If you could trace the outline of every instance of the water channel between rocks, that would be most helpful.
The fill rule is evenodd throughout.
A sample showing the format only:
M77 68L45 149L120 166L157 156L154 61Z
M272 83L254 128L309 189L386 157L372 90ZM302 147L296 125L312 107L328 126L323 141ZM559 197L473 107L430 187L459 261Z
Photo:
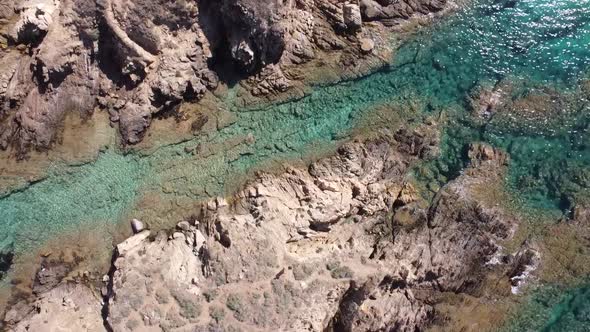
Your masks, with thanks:
M584 78L590 61L590 0L546 0L486 1L480 0L430 28L425 29L399 48L390 66L360 79L314 88L310 95L300 99L259 109L234 111L236 122L212 134L198 137L186 142L159 147L148 154L122 154L114 149L105 149L94 162L78 166L54 167L46 179L0 198L0 254L14 253L15 257L36 250L45 242L86 224L116 223L127 217L149 193L163 199L195 201L226 193L232 183L251 170L274 161L296 159L324 150L329 151L354 128L365 120L377 106L390 105L392 112L417 104L418 114L400 114L399 119L445 114L441 157L428 165L418 176L423 180L443 184L456 175L465 166L464 147L474 141L485 141L508 151L512 157L506 186L530 208L566 215L573 204L588 197L587 189L590 185L590 113L588 108L590 85ZM485 90L501 92L510 105L510 110L476 118L468 97ZM186 153L185 148L201 145L199 155Z

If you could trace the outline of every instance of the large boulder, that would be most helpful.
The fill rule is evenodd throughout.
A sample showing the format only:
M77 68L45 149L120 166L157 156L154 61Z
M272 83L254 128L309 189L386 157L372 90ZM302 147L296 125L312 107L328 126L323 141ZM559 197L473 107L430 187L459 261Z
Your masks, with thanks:
M500 176L504 166L491 160L488 153L464 175L443 188L431 206L426 208L416 193L413 199L401 199L401 195L408 196L411 186L404 184L404 175L423 148L408 151L403 143L414 139L404 136L426 131L426 129L398 132L399 142L392 143L392 138L346 144L336 156L316 162L306 169L290 168L280 175L261 174L232 200L231 207L222 198L205 204L195 220L185 222L169 237L163 232L152 241L145 239L115 261L108 321L115 330L130 326L146 328L222 329L230 325L247 330L323 330L330 326L341 331L378 330L393 327L403 331L426 329L437 316L431 300L443 292L474 294L492 268L487 264L499 251L498 241L509 237L517 223L496 207L475 199L469 192L485 185L492 173ZM419 135L424 138L436 139L436 135ZM428 139L421 145L430 146Z
M234 0L225 0L221 1L205 1L200 6L205 16L207 27L205 31L217 37L212 42L215 53L222 58L227 51L239 69L245 73L253 73L266 65L279 62L285 48L285 28L281 23L284 16L290 8L290 4L276 1Z

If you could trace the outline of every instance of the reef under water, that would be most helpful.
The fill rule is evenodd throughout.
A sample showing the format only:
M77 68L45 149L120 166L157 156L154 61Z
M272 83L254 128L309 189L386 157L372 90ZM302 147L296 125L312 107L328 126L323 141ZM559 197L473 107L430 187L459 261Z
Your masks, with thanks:
M433 116L443 120L442 156L423 165L415 174L420 180L442 184L456 176L467 163L466 148L472 142L483 141L505 149L511 158L506 185L528 208L541 210L556 216L567 216L574 205L589 198L590 174L590 0L476 0L443 21L422 30L399 47L389 66L359 79L314 87L305 98L249 109L232 108L233 122L222 129L176 144L163 145L149 152L123 153L114 148L104 149L95 161L75 166L55 166L45 179L0 197L0 257L19 256L37 249L43 243L85 223L104 222L119 223L150 195L181 206L183 200L197 200L227 193L236 179L259 167L290 159L303 159L312 152L329 151L372 115L371 110L382 105L395 105L391 110L415 109L397 115L401 121ZM559 331L570 325L572 319L587 323L590 300L587 288L581 286L552 301L536 300L545 290L533 296L530 312L534 312L541 301L547 314L538 316L535 327L527 326L527 330ZM160 210L144 217L148 223L158 224L170 216ZM547 288L546 293L552 294L554 288Z
M509 323L503 330L508 331L587 331L590 323L590 288L587 286L582 286L571 289L564 289L564 287L557 285L552 285L543 287L537 290L530 295L523 309L518 312L518 315L511 319Z

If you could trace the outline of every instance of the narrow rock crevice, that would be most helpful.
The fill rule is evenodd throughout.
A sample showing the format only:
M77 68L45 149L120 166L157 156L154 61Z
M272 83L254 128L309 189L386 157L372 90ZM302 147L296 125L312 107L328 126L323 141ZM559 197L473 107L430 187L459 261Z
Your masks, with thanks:
M11 251L6 251L8 252L4 252L0 253L0 281L5 278L9 271L12 266L14 258L14 253Z
M108 278L108 281L104 287L106 288L102 298L101 316L103 320L103 325L107 332L112 332L114 331L111 324L109 319L110 311L110 299L115 295L113 286L114 282L114 275L117 269L115 265L118 253L114 251L111 259L111 263L110 268L107 274Z

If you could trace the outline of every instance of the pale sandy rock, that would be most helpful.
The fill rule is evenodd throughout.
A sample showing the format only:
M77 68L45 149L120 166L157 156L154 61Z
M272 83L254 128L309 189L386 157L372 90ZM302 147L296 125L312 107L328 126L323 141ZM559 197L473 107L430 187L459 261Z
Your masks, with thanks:
M186 238L184 234L180 232L174 232L171 237L172 239L177 240L185 240Z
M150 233L147 229L143 231L134 235L123 242L117 245L117 251L118 255L123 256L134 250L143 242L149 237Z
M249 78L247 83L253 86L251 92L254 96L261 96L288 91L287 90L292 86L292 82L288 79L286 77L280 66L272 64L262 69L260 73Z
M132 231L137 234L138 233L142 232L145 228L145 226L143 222L137 219L132 219L131 223Z
M480 281L483 272L475 262L488 259L497 249L495 242L508 236L515 223L494 210L482 210L470 196L456 190L462 185L469 189L477 177L460 178L444 189L429 212L415 204L420 198L411 185L401 190L409 198L398 200L403 206L395 208L392 235L373 236L371 230L381 226L380 218L390 212L400 190L389 190L397 184L400 188L407 165L392 161L400 159L412 160L412 155L405 154L403 144L393 146L384 139L363 143L353 143L343 146L336 156L319 161L307 169L291 168L281 175L262 174L235 197L237 205L244 207L240 213L227 208L203 208L200 219L206 233L191 229L181 232L188 241L173 239L142 243L141 249L117 261L109 318L118 329L146 314L151 317L138 323L144 329L173 325L188 330L206 326L238 326L247 330L323 331L330 323L344 330L376 330L392 326L409 331L426 328L435 315L432 307L414 292L459 291ZM226 318L221 322L216 322L202 313L224 307ZM141 295L142 301L138 307L124 301L126 294ZM406 165L394 173L385 165ZM122 317L121 313L131 310L131 315ZM263 315L264 321L256 320Z
M216 202L217 208L221 208L228 207L229 205L229 204L225 198L221 197L217 197L216 200Z
M14 326L12 330L16 332L33 331L61 332L64 331L79 331L98 332L107 331L103 324L103 320L101 314L101 299L96 296L90 289L82 285L63 284L44 294L36 300L34 304L35 310L28 315L24 320Z
M486 188L486 181L503 176L505 165L488 158L501 153L481 146L483 162L476 163L443 188L429 207L409 185L402 189L407 171L431 142L425 139L408 151L406 142L416 140L404 136L418 134L436 140L438 136L427 133L435 128L426 126L410 131L401 130L392 137L387 136L363 142L354 142L343 145L335 156L323 159L306 168L287 168L283 174L261 174L232 199L232 206L219 207L215 199L211 210L204 204L197 216L200 221L197 226L182 227L171 236L163 232L150 239L148 231L141 232L120 244L104 293L109 300L105 310L108 326L117 331L141 330L154 331L173 329L183 331L226 329L230 326L250 331L324 331L330 326L340 331L379 330L394 326L401 331L425 330L438 316L431 303L444 292L477 296L477 288L491 271L504 272L517 283L526 273L526 249L516 258L489 264L503 249L497 244L513 235L518 222L500 209L476 198L475 191ZM400 200L400 190L412 198ZM58 318L49 318L47 324L57 324ZM78 310L94 310L90 303ZM28 318L19 324L35 322ZM56 313L57 307L47 311Z
M0 20L4 20L5 23L13 14L14 16L15 6L17 5L17 1L15 0L3 0L1 1L0 2Z
M132 324L136 324L144 329L156 329L167 324L176 324L171 319L174 312L178 318L182 303L177 303L177 297L182 301L186 295L187 300L196 302L196 297L200 292L198 282L202 265L192 247L183 240L168 240L164 237L156 237L155 241L142 241L132 251L128 251L124 257L119 257L115 262L116 270L112 276L112 295L109 301L109 316L108 321L115 331L127 331Z
M13 72L6 94L10 101L1 105L7 117L0 125L1 147L13 146L19 155L34 147L41 148L49 148L56 138L56 132L63 120L66 112L78 113L82 116L93 110L95 98L91 93L97 76L97 69L89 66L89 51L83 47L83 43L78 40L78 32L74 26L79 18L72 2L60 3L58 8L56 3L55 11L52 15L52 22L47 31L43 33L44 37L39 46L31 50L31 57L21 56L18 60L18 68ZM22 8L34 3L25 1Z
M395 326L397 331L410 331L421 330L425 328L425 324L434 313L433 309L428 306L421 305L414 295L412 289L406 289L402 279L395 280L388 277L388 285L384 287L378 283L383 281L373 277L359 287L352 287L347 293L340 304L340 310L335 321L335 329L346 331L378 331L387 330ZM405 320L400 321L400 317L404 316Z
M363 53L368 53L372 52L375 46L375 45L374 41L368 38L362 38L360 41L360 48Z
M83 42L76 38L77 33L72 25L56 24L48 33L46 38L53 41L54 44L43 44L37 49L33 59L35 69L40 75L40 79L42 83L58 85L67 76L75 70L80 56L83 52ZM63 18L60 18L58 23L62 23ZM61 46L55 48L55 43Z
M493 147L489 145L481 143L472 143L469 148L468 155L472 165L479 165L487 163L491 163L496 164L499 166L503 166L508 165L509 161L509 155L505 152L499 149Z
M178 229L184 231L189 231L190 227L190 225L188 221L183 221L179 223L178 222L177 227Z
M396 200L405 205L409 204L418 200L419 200L419 194L418 192L412 184L408 182L406 182L403 186Z
M0 67L3 68L0 74L0 106L4 109L9 107L10 100L18 96L18 92L14 90L16 90L16 78L21 67L19 64L19 56L18 52L10 52L0 57Z
M292 9L288 11L287 18L280 23L284 26L284 29L286 34L285 39L286 40L285 51L281 59L281 63L286 64L299 64L307 62L315 57L314 35L315 19L311 12L299 9Z
M194 246L196 251L199 251L207 241L206 237L198 230L197 229L194 233Z

